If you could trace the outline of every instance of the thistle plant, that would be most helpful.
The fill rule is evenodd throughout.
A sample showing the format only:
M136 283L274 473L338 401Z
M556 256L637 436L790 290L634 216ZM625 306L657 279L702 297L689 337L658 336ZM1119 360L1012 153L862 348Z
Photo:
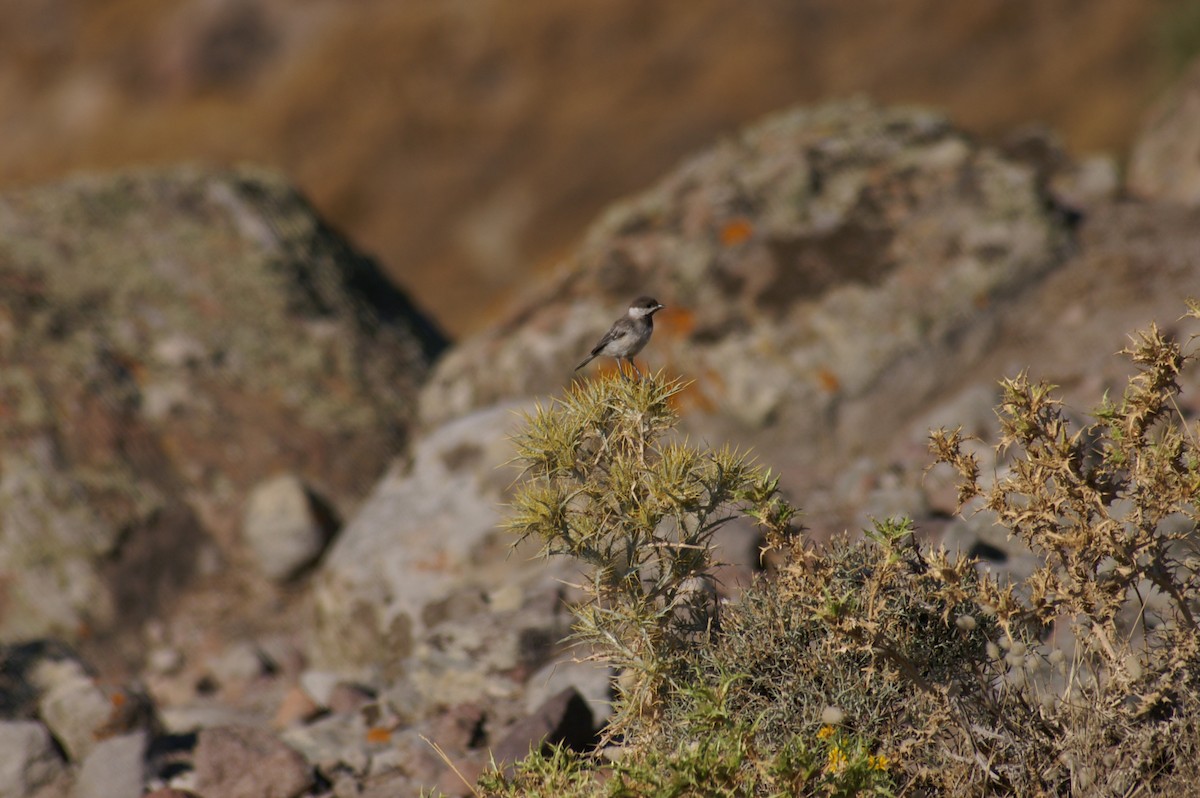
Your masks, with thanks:
M960 502L978 501L1006 529L1042 557L1042 564L1020 585L1005 587L990 583L978 600L989 606L1003 629L1050 632L1040 657L1054 667L1042 671L1056 677L1023 680L1017 692L1038 706L1038 731L1057 758L1040 771L1051 785L1055 774L1079 793L1122 793L1158 776L1188 781L1200 736L1200 639L1196 613L1200 605L1200 559L1195 541L1200 515L1200 446L1195 425L1188 425L1177 404L1180 372L1194 360L1182 343L1167 338L1153 325L1133 337L1124 351L1136 368L1119 402L1105 396L1088 426L1072 428L1051 385L1033 382L1024 373L1002 383L1000 454L1008 460L991 485L981 484L979 466L958 431L935 431L931 445L939 461L953 465L961 475ZM1200 308L1190 302L1188 316L1200 319Z
M662 691L683 664L678 654L715 631L719 623L712 540L718 529L741 513L757 520L770 547L783 547L793 531L794 510L780 498L777 479L732 448L697 449L673 432L679 418L673 404L687 384L658 374L635 380L607 377L574 383L561 398L530 413L514 443L525 477L512 503L513 514L507 526L522 539L535 538L543 544L543 554L574 556L586 566L585 588L591 600L576 609L575 636L600 658L625 671L617 717L610 730L631 733L631 721L650 722Z
M1042 559L1029 577L1012 581L954 553L920 543L906 519L878 523L861 538L837 537L821 549L788 545L795 512L780 499L776 480L733 450L697 450L675 436L672 402L686 386L657 376L642 382L606 379L575 385L558 401L531 414L516 446L527 476L514 503L513 531L540 540L547 554L570 554L586 563L591 601L577 609L576 633L602 658L625 669L624 695L613 731L625 732L625 754L615 763L558 752L530 757L511 780L496 772L483 780L488 796L778 795L1194 795L1200 779L1200 432L1177 405L1181 375L1195 360L1188 347L1149 327L1124 350L1136 369L1119 399L1103 398L1088 424L1072 423L1052 387L1021 374L1003 382L996 474L984 476L961 431L937 430L930 439L935 458L958 469L962 509L982 510ZM757 518L770 547L783 549L770 578L758 580L718 617L712 595L712 534L738 512Z

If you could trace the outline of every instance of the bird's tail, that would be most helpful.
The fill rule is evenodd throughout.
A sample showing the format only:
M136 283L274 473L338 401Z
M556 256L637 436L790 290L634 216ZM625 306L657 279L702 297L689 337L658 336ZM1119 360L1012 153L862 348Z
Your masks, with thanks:
M574 370L578 371L592 361L597 355L590 355L580 363Z

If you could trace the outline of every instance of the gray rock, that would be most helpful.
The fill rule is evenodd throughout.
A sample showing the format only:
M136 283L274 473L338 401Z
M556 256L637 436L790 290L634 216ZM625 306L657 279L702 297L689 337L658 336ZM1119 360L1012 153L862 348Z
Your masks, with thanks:
M693 158L640 195L615 205L600 217L554 279L528 294L499 325L463 342L439 362L421 393L421 419L429 426L498 401L560 393L579 357L631 297L648 292L667 304L643 360L692 382L681 400L684 433L717 446L728 440L754 451L761 462L777 471L818 539L864 522L860 498L871 500L870 513L883 517L927 510L917 476L898 472L898 480L855 496L838 495L848 466L867 455L879 469L920 470L929 462L923 446L883 458L909 423L942 395L959 392L970 380L996 381L999 369L984 376L977 365L996 350L1041 356L1023 337L1001 338L1004 323L1066 262L1073 230L1048 193L1049 169L1068 176L1074 165L1028 160L972 140L939 114L918 108L881 107L859 100L791 110L765 119ZM1099 175L1079 194L1106 209ZM1039 327L1024 321L1024 336Z
M492 755L498 763L505 763L510 766L546 744L564 744L576 751L583 751L595 741L594 720L585 700L572 688L568 687L546 700L532 713L509 728L499 742L492 747Z
M96 745L100 731L111 724L114 716L114 704L110 697L83 669L77 661L67 660L58 662L46 661L38 667L36 678L44 690L39 702L39 714L72 761L82 762Z
M159 645L149 651L146 660L146 668L151 673L159 675L172 675L178 673L184 665L185 661L183 653L176 647L165 645Z
M248 727L220 727L201 731L198 736L194 759L196 791L201 795L228 798L295 798L314 783L311 769L300 754L267 731Z
M334 690L342 680L336 672L309 669L300 674L299 684L318 706L328 706Z
M953 373L924 367L931 359L975 357L991 340L974 308L1044 274L1061 262L1066 229L1048 210L1035 168L975 144L936 112L853 101L778 113L696 157L638 197L614 206L594 225L558 280L530 296L501 327L465 341L439 363L421 395L422 418L431 424L497 401L555 392L570 378L572 365L630 296L648 291L667 304L645 358L695 379L696 403L752 431L765 428L810 447L867 445L889 426L920 407ZM887 408L873 400L894 381Z
M260 649L254 644L248 641L239 641L232 644L208 661L208 670L221 686L236 684L244 684L264 674L264 660Z
M482 596L485 589L471 584L498 585L533 567L518 556L507 558L508 542L496 528L500 518L499 502L514 473L500 468L512 455L507 437L518 422L514 406L501 406L465 417L432 432L416 444L411 466L393 468L335 542L313 580L316 621L312 655L317 668L356 672L365 668L398 675L402 661L412 653L426 628L465 608L454 609L470 594ZM483 607L480 598L469 602L476 612Z
M148 734L144 731L137 731L132 733L113 737L99 741L83 761L76 780L75 798L139 798L143 793L145 785L145 758L148 742Z
M260 570L271 579L278 581L288 580L316 559L323 549L332 531L324 528L314 509L308 490L300 479L293 474L283 474L256 485L248 498L243 521L243 534Z
M0 777L0 798L26 798L33 795L38 789L53 781L65 772L65 764L55 748L49 732L43 724L35 721L0 721Z
M382 748L388 741L386 735L379 743L371 744L368 737L369 728L360 713L330 714L309 724L292 727L282 732L281 739L292 748L301 753L306 761L323 773L331 773L340 768L348 769L358 775L366 775L371 762L372 750Z
M531 714L549 699L568 687L576 691L583 699L591 711L596 725L601 727L612 714L614 672L612 668L593 662L570 660L563 660L550 663L534 673L527 682L524 704L527 712Z
M0 609L0 642L52 635L74 642L82 634L134 628L193 584L205 545L235 540L230 533L255 475L300 465L333 505L356 503L404 444L417 386L442 340L427 321L372 263L322 224L302 197L275 174L247 169L221 172L181 168L78 177L61 183L0 193L0 257L6 277L0 289L5 365L0 381L6 410L0 417L0 575L7 597Z
M87 487L62 465L61 448L47 435L30 437L23 446L6 447L0 455L0 574L8 583L5 606L0 611L0 640L9 641L49 636L72 639L82 626L106 627L116 619L115 596L96 567L97 560L114 554L118 536L117 528L73 498L84 494Z
M160 715L163 729L169 733L185 734L207 729L235 726L251 726L264 721L258 711L228 705L224 703L205 702L182 706L172 706L161 708Z

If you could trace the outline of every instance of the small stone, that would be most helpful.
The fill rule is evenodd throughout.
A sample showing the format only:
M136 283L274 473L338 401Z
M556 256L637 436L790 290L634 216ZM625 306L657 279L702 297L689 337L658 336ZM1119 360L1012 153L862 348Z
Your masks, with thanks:
M201 702L196 704L161 708L160 715L163 729L170 734L189 734L205 729L212 729L230 726L253 725L261 722L260 716L252 709L237 709L230 706L214 702Z
M312 771L301 755L268 732L257 728L229 726L203 730L199 733L195 753L196 791L202 795L226 798L294 798L309 788L313 782Z
M404 725L410 725L418 719L425 716L430 708L430 695L422 691L405 678L397 681L385 689L380 696L380 701L387 709L393 715Z
M372 753L367 782L386 783L384 777L391 773L401 772L416 784L435 789L434 794L438 794L439 781L450 768L426 740L438 739L426 733L423 740L421 732L408 729L395 732L388 746ZM441 747L468 780L473 782L479 775L478 769L473 771L468 756L460 755L438 740ZM460 794L462 787L461 783L440 789L447 794Z
M510 727L498 744L492 747L492 753L496 761L511 764L524 759L532 751L546 744L564 743L573 750L582 751L595 742L594 720L591 711L582 696L572 688L567 688L546 701L538 710Z
M223 652L209 661L208 665L212 675L221 686L248 682L262 675L265 669L262 656L257 646L247 641L240 641L232 644Z
M284 729L313 716L320 708L304 690L297 686L292 686L284 695L272 721L273 728Z
M335 672L309 669L300 674L299 682L301 686L317 705L324 707L329 705L330 698L341 677Z
M548 664L533 674L526 683L526 711L531 713L549 698L567 687L576 689L587 703L592 712L597 725L602 725L612 714L612 684L614 676L612 669L593 662L568 660Z
M55 749L50 733L44 725L35 721L0 721L0 771L0 796L10 796L19 797L33 794L35 790L49 783L65 771L65 764Z
M184 656L179 649L169 646L158 646L151 650L148 655L146 661L146 670L158 675L175 675L182 669L184 662Z
M145 757L149 734L143 730L106 739L98 742L82 763L76 783L75 798L138 798L142 795L145 784Z
M331 712L348 714L357 711L372 701L373 697L369 691L357 685L339 682L329 694L328 707Z
M427 736L448 749L463 750L478 745L477 738L484 725L486 717L483 708L476 704L461 704L448 708L430 720L427 726Z
M1120 189L1120 171L1115 159L1107 155L1093 155L1081 159L1070 167L1055 174L1051 179L1049 186L1050 193L1062 205L1070 209L1084 210L1112 200Z
M301 753L306 760L323 773L329 773L341 768L363 776L370 766L372 745L386 746L391 744L391 730L369 724L357 714L355 715L328 715L309 723L291 727L280 734L285 743Z
M80 762L95 748L97 731L109 724L114 712L114 704L101 688L79 668L76 672L62 672L49 677L52 685L43 695L39 703L39 714L72 761ZM39 678L45 675L47 669L41 668L39 672Z
M243 523L243 534L254 555L260 570L268 577L277 581L285 581L295 576L318 557L330 537L314 510L313 504L308 491L300 479L292 474L284 474L257 485L248 498Z
M194 337L183 333L166 336L154 342L152 349L153 354L158 361L168 367L177 368L192 364L203 360L207 354L205 346Z

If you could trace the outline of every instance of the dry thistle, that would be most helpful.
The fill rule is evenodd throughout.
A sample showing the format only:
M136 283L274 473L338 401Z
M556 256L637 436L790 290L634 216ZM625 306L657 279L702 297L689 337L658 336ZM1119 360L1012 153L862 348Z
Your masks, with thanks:
M532 536L542 541L544 555L567 554L586 564L591 602L576 610L575 636L605 660L628 671L614 730L629 731L634 718L645 722L653 716L661 692L681 663L676 655L716 628L717 612L711 541L719 527L741 514L756 518L774 546L785 543L795 511L778 496L778 481L734 449L703 450L667 437L678 420L670 402L686 385L658 374L639 381L605 378L575 383L560 400L527 416L524 430L515 438L517 461L526 473L512 504L513 514L507 526L522 539Z

